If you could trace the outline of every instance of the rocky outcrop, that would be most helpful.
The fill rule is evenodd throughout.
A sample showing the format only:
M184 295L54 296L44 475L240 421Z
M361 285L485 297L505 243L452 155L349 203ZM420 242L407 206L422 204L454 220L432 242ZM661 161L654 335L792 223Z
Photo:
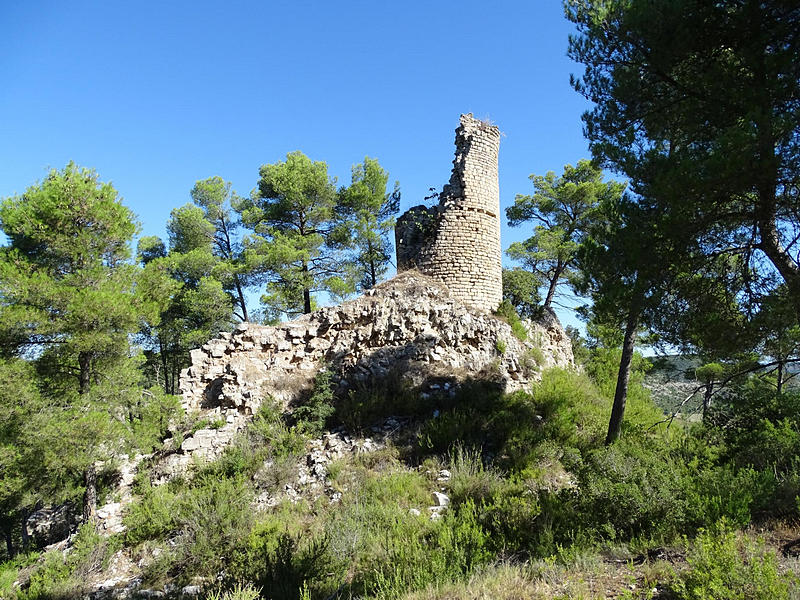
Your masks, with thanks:
M67 538L76 528L80 520L78 512L72 504L64 504L59 506L50 506L42 508L30 514L25 522L26 535L33 540L35 547L44 547L56 543Z
M284 404L297 399L311 386L315 376L324 365L330 368L339 391L344 392L361 382L382 378L398 372L414 385L422 385L429 377L444 376L457 380L489 372L509 390L524 388L539 377L542 367L572 365L571 345L557 320L550 315L540 323L528 323L528 341L517 340L506 322L490 314L472 311L452 296L444 285L415 271L408 271L370 290L363 296L338 306L324 308L296 320L276 326L242 323L233 334L224 333L192 353L192 364L182 375L180 384L184 407L188 411L198 410L213 414L217 421L216 429L196 433L209 438L206 443L188 440L191 451L225 444L223 439L233 435L243 419L256 411L267 396Z

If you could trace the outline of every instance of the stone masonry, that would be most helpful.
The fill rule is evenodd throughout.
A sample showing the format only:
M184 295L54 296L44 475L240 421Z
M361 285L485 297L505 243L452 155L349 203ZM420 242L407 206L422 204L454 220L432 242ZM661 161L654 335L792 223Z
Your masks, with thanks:
M473 376L491 366L495 372L494 377L511 389L523 387L546 366L569 367L573 361L570 341L555 319L526 323L530 334L525 342L515 339L507 322L486 313L475 313L465 306L442 284L415 271L407 271L367 292L364 296L337 306L323 308L293 321L274 326L242 323L233 334L225 333L191 353L192 365L181 373L180 385L184 409L232 410L248 416L256 411L266 396L285 404L297 399L323 365L332 369L341 389L382 378L398 368L417 385L429 376ZM543 364L526 364L525 354L535 346L541 353Z
M234 333L224 333L191 353L192 365L181 374L180 385L184 409L212 415L224 425L215 429L201 430L183 441L182 456L188 461L190 453L211 456L219 454L267 398L286 406L304 397L321 367L331 368L340 395L353 390L368 389L384 378L398 375L424 393L428 389L436 390L448 380L452 385L470 377L491 378L509 391L526 388L540 377L541 370L550 366L569 367L573 365L571 342L556 319L549 317L539 322L525 322L529 334L524 342L516 338L506 322L486 312L476 312L457 300L443 284L412 269L370 290L363 296L335 307L326 307L298 319L272 327L242 322Z
M445 284L454 297L472 309L494 311L502 300L502 276L499 207L498 156L500 133L497 127L466 114L461 116L455 139L456 151L450 180L439 196L439 205L431 207L418 206L411 209L399 218L396 227L397 266L398 272L413 268Z

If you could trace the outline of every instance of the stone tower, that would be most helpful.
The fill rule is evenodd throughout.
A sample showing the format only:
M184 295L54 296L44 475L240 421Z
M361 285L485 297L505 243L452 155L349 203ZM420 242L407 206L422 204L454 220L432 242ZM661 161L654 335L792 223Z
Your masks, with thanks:
M455 139L456 151L450 180L439 196L439 205L434 207L419 206L412 208L398 219L396 227L397 272L415 268L445 284L453 296L474 309L491 311L497 308L502 298L502 276L499 207L498 158L500 133L497 127L466 114L461 116Z

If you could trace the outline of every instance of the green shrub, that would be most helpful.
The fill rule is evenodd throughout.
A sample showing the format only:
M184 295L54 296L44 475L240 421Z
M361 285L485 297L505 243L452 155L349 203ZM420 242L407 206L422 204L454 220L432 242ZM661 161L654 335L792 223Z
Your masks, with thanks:
M215 576L227 566L241 550L252 526L252 517L250 504L252 493L242 480L223 479L219 480L212 477L199 477L190 489L181 496L176 520L180 534L176 539L174 568L185 578L195 575L202 576Z
M378 598L396 598L408 591L422 589L434 583L445 583L468 576L476 567L487 562L492 557L487 548L488 542L487 535L479 523L474 503L468 499L457 511L447 511L444 517L430 526L431 531L426 535L396 527L387 537L385 545L386 557L375 569L374 577L368 581L367 590Z
M536 370L545 364L545 359L542 350L538 347L531 347L526 350L521 359L522 365L526 372L531 372Z
M586 525L603 537L614 539L629 539L635 536L647 536L659 533L667 537L677 531L685 513L685 502L683 496L684 477L681 466L670 461L663 451L623 440L611 446L590 452L585 459L585 465L579 472L581 505L579 509Z
M202 429L206 429L211 427L212 420L207 418L191 419L190 421L189 434L194 435L198 431Z
M535 429L538 425L536 417L536 407L531 396L522 392L504 396L500 387L492 382L482 381L467 381L460 386L452 403L452 408L442 410L437 417L427 420L420 429L417 442L419 450L422 454L444 454L457 442L466 446L483 447L485 451L500 454L505 451L504 445L513 434Z
M430 401L425 401L404 377L402 368L391 369L386 375L352 382L350 390L337 400L335 418L350 431L362 431L389 416L420 416L431 412Z
M503 300L496 310L496 315L500 317L508 323L511 327L512 332L515 337L521 341L525 341L528 337L528 333L517 312L513 305L507 300Z
M137 502L130 505L124 517L124 523L127 529L125 534L126 540L129 544L136 545L146 540L157 539L162 539L177 528L176 516L180 501L179 494L175 492L181 485L173 483L156 487L151 487L148 482L146 488L139 490L143 495Z
M111 558L121 547L122 540L117 536L107 537L100 534L90 525L82 525L73 543L72 550L67 554L57 551L52 551L45 554L44 559L32 572L28 587L17 595L20 600L51 600L58 598L80 597L87 594L89 578L107 568Z
M219 478L235 478L239 477L250 478L256 473L263 462L269 455L269 450L265 447L252 444L246 435L235 437L231 444L227 446L219 457L203 466L198 475L205 476L211 476Z
M29 553L19 554L13 558L0 564L0 598L12 598L14 593L13 583L18 579L20 571L25 568L34 565L40 554L33 551Z
M18 594L19 600L48 600L53 597L76 595L80 594L82 590L81 582L74 580L71 576L71 568L64 556L59 552L47 552L32 573L27 588Z
M467 558L453 554L459 549L447 549L440 527L454 528L448 516L431 522L427 508L433 501L429 481L419 472L398 471L379 473L364 470L350 482L350 488L335 511L330 511L325 527L331 564L337 565L341 578L346 574L349 581L347 590L354 595L389 594L390 589L397 591L431 580L433 572L440 573L445 568L437 554L449 555L448 561L460 560L462 565ZM457 534L450 531L466 544L464 551L475 546L465 540L471 536L463 531Z
M149 390L142 390L141 395L142 400L129 417L131 429L131 439L135 441L135 446L143 452L147 453L160 446L163 441L167 436L171 424L179 420L182 414L182 410L179 396L166 395L160 387L154 387Z
M507 556L516 555L541 556L550 554L552 547L552 536L547 515L543 515L539 495L520 485L514 487L508 486L502 494L497 494L481 506L481 521L488 532L492 548L496 553Z
M556 442L564 446L587 448L598 444L605 432L608 416L608 403L600 394L589 378L584 375L562 369L551 369L544 372L541 381L533 391L537 411L541 418L542 423L537 435L540 441Z
M331 373L329 369L323 367L316 376L310 397L294 409L293 415L301 429L314 436L322 432L328 419L334 414L335 410L333 403L334 398L331 381Z
M317 538L310 536L296 537L287 532L284 532L277 537L277 542L260 556L255 567L255 583L261 590L262 596L274 600L293 600L299 597L305 590L307 594L310 584L315 592L330 591L330 586L325 585L329 571L333 567L328 549L328 539L323 537Z
M206 596L206 600L258 600L262 597L259 589L248 583L247 585L237 584L229 590L223 591L219 590L211 592Z
M679 600L726 600L730 599L753 600L788 600L790 585L798 583L796 577L789 575L780 575L775 554L739 540L723 518L712 530L702 531L691 547L687 542L689 568L672 587L672 591Z
M532 394L521 392L506 395L491 382L467 382L459 390L450 409L442 411L438 417L425 422L419 430L418 445L421 453L445 454L456 441L468 446L483 447L485 452L495 454L498 467L519 472L536 463L555 443L564 448L590 448L601 444L607 421L607 403L585 375L560 369L549 369L543 373L542 380L533 390Z
M750 523L754 512L766 501L771 498L776 484L774 475L770 472L751 469L736 469L733 465L724 464L700 469L687 476L687 483L685 491L687 496L687 509L686 524L690 530L711 526L723 518L737 526L743 527Z
M140 501L131 506L125 518L127 528L126 537L129 544L137 544L146 540L165 539L174 535L171 550L162 554L148 569L148 580L159 581L177 573L186 580L192 576L216 576L243 548L252 524L250 501L253 494L241 478L224 478L210 469L197 474L190 487L180 482L172 482L166 485L147 489Z
M296 456L303 451L308 438L299 428L287 425L278 407L270 402L265 402L256 414L247 431L248 441L252 446L265 446L269 448L269 456L276 457Z
M451 474L449 482L449 490L451 502L456 506L470 500L479 505L499 493L504 483L500 473L493 469L485 466L479 450L466 448L460 444L455 444L450 450L446 464Z
M748 427L727 432L727 442L730 449L731 458L740 466L752 466L758 469L772 469L777 472L786 472L791 470L793 459L800 455L800 423L797 419L785 418L775 421L765 418L758 421L750 423Z

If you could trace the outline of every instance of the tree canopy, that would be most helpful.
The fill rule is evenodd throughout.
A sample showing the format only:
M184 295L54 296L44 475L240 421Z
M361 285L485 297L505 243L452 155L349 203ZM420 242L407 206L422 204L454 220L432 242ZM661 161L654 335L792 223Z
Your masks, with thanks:
M567 0L566 16L577 25L579 33L570 39L569 56L586 66L581 78L573 78L574 87L595 105L583 118L593 154L601 164L629 176L633 191L675 213L683 213L683 227L693 233L693 250L701 255L738 254L744 257L742 265L761 277L748 290L758 295L774 288L776 274L791 291L796 314L800 314L800 209L797 190L800 173L800 43L800 6L782 0L709 3L689 0Z
M363 162L352 167L352 184L340 191L340 200L341 208L351 225L351 241L354 251L351 259L358 289L368 289L375 286L386 273L390 264L393 247L390 239L395 225L394 214L398 212L400 199L399 183L395 182L393 191L389 192L387 186L389 176L376 159L365 157Z
M612 201L620 196L625 188L624 184L617 182L603 182L602 170L586 159L578 161L578 166L566 165L562 177L551 171L544 176L530 175L535 191L534 195L517 195L514 204L505 210L510 226L517 226L526 222L534 222L534 235L523 242L513 242L506 252L511 258L520 262L546 284L547 290L544 301L544 308L550 308L559 285L566 282L574 284L576 275L575 264L578 249L587 235L589 227L602 217L599 207L603 201Z
M87 393L103 372L128 354L128 335L137 329L140 309L136 302L134 265L129 264L131 240L137 228L132 212L122 204L116 191L110 184L100 182L95 172L70 164L62 171L51 171L44 181L31 187L21 196L5 199L0 206L0 227L8 237L10 243L0 249L0 307L4 329L12 331L2 337L14 341L6 350L17 354L46 353L58 357L59 375L73 377L81 393Z
M313 292L318 291L346 292L347 283L342 277L344 267L339 249L348 241L348 228L341 226L337 218L338 195L335 182L328 174L327 166L324 162L312 161L300 151L288 154L285 161L263 165L259 171L260 177L256 193L241 205L243 223L251 233L248 240L248 259L267 281L267 291L262 300L271 315L309 313L313 307Z

